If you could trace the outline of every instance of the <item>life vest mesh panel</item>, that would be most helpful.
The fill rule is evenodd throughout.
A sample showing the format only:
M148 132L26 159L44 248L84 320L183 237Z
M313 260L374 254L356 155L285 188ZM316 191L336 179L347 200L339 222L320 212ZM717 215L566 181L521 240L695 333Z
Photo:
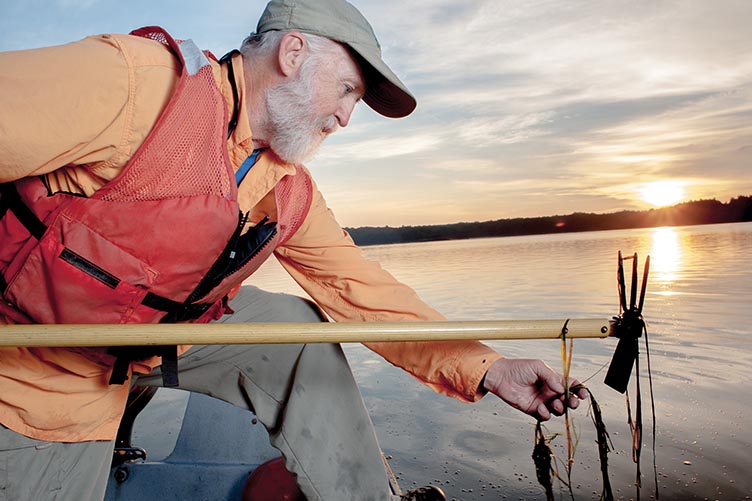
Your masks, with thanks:
M284 207L282 207L280 221L282 225L283 231L281 236L280 245L284 244L287 240L293 236L303 222L310 208L312 200L312 181L310 176L304 168L297 166L297 174L294 176L287 176L277 185L277 199L283 201Z
M231 181L229 172L225 175L208 175L205 169L197 166L225 165L226 146L213 138L224 136L225 115L216 111L224 108L221 95L213 90L214 78L210 66L204 66L197 74L188 79L183 79L180 84L191 88L190 92L178 93L161 115L162 130L175 132L149 136L118 180L103 187L94 197L107 201L152 201L198 195L213 195L229 199L231 193ZM164 37L158 32L151 38L161 38L164 44ZM154 169L155 158L161 166Z
M137 30L141 32L139 35L159 42L164 45L169 46L169 42L167 38L163 32L158 31L154 31L144 32L146 30ZM175 41L180 42L180 39Z

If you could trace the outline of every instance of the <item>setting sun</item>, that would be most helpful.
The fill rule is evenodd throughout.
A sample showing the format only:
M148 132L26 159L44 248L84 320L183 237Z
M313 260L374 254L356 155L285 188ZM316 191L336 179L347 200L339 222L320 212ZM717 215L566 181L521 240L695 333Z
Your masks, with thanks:
M640 195L642 200L648 203L659 207L672 205L682 201L685 196L685 190L682 182L666 180L664 181L658 181L646 184L640 189Z

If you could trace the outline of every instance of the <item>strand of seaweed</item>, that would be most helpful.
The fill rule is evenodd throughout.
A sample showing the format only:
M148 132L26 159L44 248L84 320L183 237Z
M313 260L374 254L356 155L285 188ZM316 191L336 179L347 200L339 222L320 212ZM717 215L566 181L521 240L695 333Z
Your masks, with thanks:
M544 433L542 423L538 421L535 428L535 444L532 455L536 471L536 477L546 493L546 501L554 501L553 486L553 478L557 479L568 488L570 497L574 500L571 478L571 465L573 461L573 456L566 461L567 476L565 480L559 473L555 456L549 443L559 434L549 434L548 436ZM582 385L572 387L573 392L584 388L588 393L590 401L590 408L588 412L596 430L599 461L603 484L600 501L614 501L613 493L609 478L608 465L608 455L613 449L613 444L603 421L600 407L589 388ZM567 448L574 451L573 447Z
M568 489L571 499L574 500L571 477L575 451L579 441L579 437L573 422L568 416L568 407L565 406L564 416L567 440L567 457L566 462L557 459L549 444L559 434L545 434L540 420L535 425L535 444L532 455L538 480L546 492L547 501L554 501L553 486L553 478L557 479ZM583 389L588 393L590 405L588 411L596 431L596 439L602 482L601 501L614 501L608 470L608 455L614 447L603 420L602 411L593 393L584 383L568 388L569 370L571 366L573 347L573 340L570 339L568 350L566 344L566 323L562 333L562 362L565 385L565 397L568 401L571 393L576 393ZM642 426L639 376L636 381L637 399L636 420L632 420L629 397L628 392L626 398L628 423L632 432L632 446L633 460L636 464L636 479L637 497L639 501L641 483L640 458L642 438ZM656 458L656 432L655 409L647 332L645 327L647 363L652 416L652 443L655 498L659 500L658 482ZM567 471L565 480L559 473L557 460L565 465ZM585 383L603 369L603 367L586 379ZM639 375L639 363L636 368Z
M564 417L567 442L567 451L566 468L567 480L566 485L569 491L571 498L574 499L574 494L572 488L572 483L571 478L575 452L579 439L573 420L570 420L568 403L571 395L568 383L572 359L573 347L573 339L569 339L569 347L567 350L566 334L567 330L565 322L561 335L562 371L565 384L564 403Z
M656 421L655 402L653 388L652 372L651 365L647 326L645 324L644 329L646 356L649 387L651 406L652 432L652 451L653 463L654 483L655 497L656 501L659 501L658 477L657 472L656 449Z
M624 259L620 250L618 254L617 287L619 298L619 315L612 318L612 325L619 329L615 334L619 341L609 372L606 377L606 384L626 395L627 420L631 433L632 458L636 466L635 484L637 501L640 500L642 477L640 460L642 449L642 400L640 378L639 338L644 332L652 417L652 439L653 467L656 501L659 497L656 458L656 431L655 404L647 327L642 315L650 263L650 255L646 260L643 271L642 285L638 301L637 253ZM546 438L538 421L536 427L533 457L539 482L544 486L549 501L553 500L552 473L568 488L570 496L574 501L572 485L572 467L574 463L574 454L579 438L573 422L570 418L568 405L572 392L588 391L591 403L589 412L596 430L598 449L603 485L601 500L613 500L608 471L608 453L614 448L604 425L600 408L591 391L581 383L569 389L569 377L574 343L570 340L568 351L566 340L568 319L561 330L561 343L562 371L564 379L563 411L567 441L566 480L559 477L557 463L562 461L555 457L550 447L550 443L556 435ZM635 369L636 403L636 413L633 421L629 393L627 386L633 364ZM632 259L632 271L631 290L628 305L623 261ZM614 366L618 354L620 366Z
M636 403L635 420L632 419L630 403L629 392L625 394L628 424L632 433L632 457L633 461L636 465L636 475L635 484L637 501L639 501L641 492L642 482L641 483L642 475L640 462L642 447L642 431L643 427L642 416L642 405L640 381L639 375L640 371L639 358L638 356L635 361L635 369L637 374L636 383ZM651 408L652 430L652 451L654 482L654 491L656 501L660 499L659 494L656 455L656 417L649 346L647 326L643 326L643 332L645 337L647 369L649 386Z
M550 446L551 441L558 435L554 434L546 438L540 421L536 422L535 433L535 444L532 456L535 466L537 479L546 492L547 501L554 501L553 486L553 478L557 478L568 489L570 497L574 501L574 494L572 486L572 470L575 452L579 441L579 436L573 420L569 416L568 406L564 405L564 416L567 441L567 456L566 461L561 461L566 469L566 481L558 472L557 459ZM608 453L613 450L613 445L602 418L602 412L591 390L583 384L576 385L570 388L568 384L573 352L573 340L569 339L569 345L567 349L566 324L562 330L562 368L565 384L565 404L569 399L571 394L584 389L588 392L589 396L590 407L588 412L596 429L596 433L601 474L603 479L603 487L600 499L604 501L613 501L613 494L609 479L608 466Z
M544 487L547 501L554 501L552 477L552 473L558 477L558 475L554 472L552 463L553 453L550 447L550 439L547 439L542 429L541 420L536 422L535 433L535 444L532 455L536 471L536 476L539 483Z
M611 501L614 499L609 477L608 466L608 453L613 450L613 444L603 421L600 407L591 390L584 385L579 385L572 388L574 390L584 389L588 392L590 404L589 412L596 431L600 468L603 484L600 500L604 501Z
M538 421L535 428L535 444L532 456L535 466L537 479L545 491L547 501L554 501L553 486L553 478L557 479L569 489L570 496L574 500L574 495L571 485L571 476L564 480L559 473L555 455L550 446L551 441L559 434L549 434L548 436L544 433L542 423ZM574 392L584 389L588 392L590 404L588 412L596 431L598 453L603 486L600 497L600 501L613 501L614 497L609 477L608 464L608 455L613 449L613 444L603 421L601 409L591 390L583 384L571 387Z

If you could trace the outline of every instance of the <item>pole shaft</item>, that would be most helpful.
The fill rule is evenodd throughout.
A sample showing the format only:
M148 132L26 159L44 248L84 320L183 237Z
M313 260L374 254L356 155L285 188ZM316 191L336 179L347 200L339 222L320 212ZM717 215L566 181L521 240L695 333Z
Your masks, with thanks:
M223 323L201 324L127 324L115 325L105 324L8 325L0 327L0 346L16 346L35 347L46 346L69 347L168 345L181 344L262 344L406 341L485 340L554 339L560 337L565 320L518 320L496 321L354 323ZM570 319L567 325L567 338L604 338L610 333L608 319Z

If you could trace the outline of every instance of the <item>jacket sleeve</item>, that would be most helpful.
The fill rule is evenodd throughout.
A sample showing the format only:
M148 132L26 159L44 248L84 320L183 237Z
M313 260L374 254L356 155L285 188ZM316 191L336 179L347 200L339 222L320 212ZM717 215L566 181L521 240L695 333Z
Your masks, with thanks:
M153 42L122 35L100 35L64 45L30 50L0 52L0 183L31 176L52 173L65 166L85 166L86 170L66 168L66 173L60 174L59 189L75 192L69 185L85 186L89 184L102 184L116 175L148 132L167 100L175 81L173 58Z
M423 302L412 289L398 281L377 263L367 260L348 234L340 227L319 191L314 187L313 201L308 216L296 234L275 253L281 264L306 292L336 321L433 321L444 320L443 316ZM384 357L389 362L405 370L436 391L467 402L478 400L484 394L479 389L480 382L490 364L502 356L478 341L452 341L448 342L402 342L366 343L367 347Z

